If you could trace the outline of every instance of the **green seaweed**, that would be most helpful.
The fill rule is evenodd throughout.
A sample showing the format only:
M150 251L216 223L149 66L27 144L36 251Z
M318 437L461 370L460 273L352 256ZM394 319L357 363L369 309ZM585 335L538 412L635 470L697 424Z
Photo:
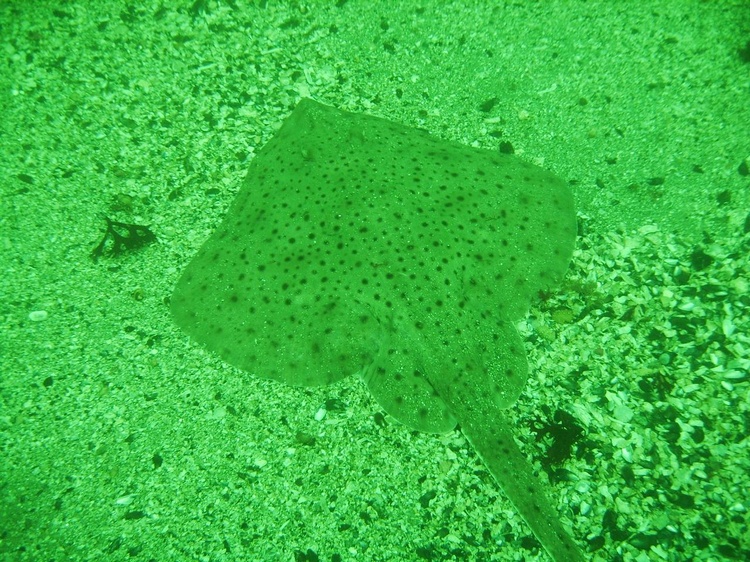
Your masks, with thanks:
M514 403L524 387L528 370L524 345L514 326L540 292L557 287L569 264L577 231L571 191L559 178L514 156L462 146L379 118L342 111L303 99L251 164L246 181L223 222L195 256L179 280L171 300L174 319L192 337L231 364L256 375L295 385L326 385L359 372L376 400L389 414L413 429L436 433L451 431L457 424L551 557L558 562L583 559L514 439L511 422L503 410Z

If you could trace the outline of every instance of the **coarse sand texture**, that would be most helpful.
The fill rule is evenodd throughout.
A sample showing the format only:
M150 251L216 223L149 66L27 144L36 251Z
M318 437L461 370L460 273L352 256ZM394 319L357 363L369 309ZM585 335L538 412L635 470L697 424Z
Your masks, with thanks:
M224 221L196 255L177 284L171 303L175 321L192 337L231 364L256 375L296 385L325 385L359 372L379 404L394 417L413 429L436 433L451 431L457 423L553 560L570 562L583 559L514 439L505 409L520 396L528 371L524 346L513 324L523 317L536 294L559 285L575 247L576 223L572 194L561 179L513 156L467 147L431 137L426 132L369 116L344 112L305 98L251 163L246 182Z

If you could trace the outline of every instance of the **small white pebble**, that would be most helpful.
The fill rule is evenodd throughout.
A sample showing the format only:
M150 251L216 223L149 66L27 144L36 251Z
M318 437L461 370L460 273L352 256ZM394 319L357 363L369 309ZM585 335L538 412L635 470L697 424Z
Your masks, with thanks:
M645 225L638 229L639 233L643 235L650 234L660 231L658 226L654 224L649 224L651 225Z
M314 418L317 421L321 421L326 417L327 411L325 408L322 407L315 413Z
M131 504L134 498L134 494L130 494L116 499L115 502L116 505L127 505Z
M624 404L620 404L616 405L613 411L613 415L619 422L627 423L631 421L634 415L634 411Z
M222 405L217 405L209 415L209 419L219 420L225 418L227 412L226 408Z
M683 392L685 395L690 394L699 390L704 387L696 383L691 384L687 385L683 388Z
M733 334L735 330L735 326L733 322L733 318L729 317L725 317L722 323L722 330L725 336L729 337Z
M630 450L626 448L622 448L621 451L622 456L624 460L628 463L632 463L632 454Z
M43 310L37 310L29 313L28 317L31 321L38 322L46 320L48 317L47 311Z
M730 282L730 286L738 293L742 294L747 293L748 289L748 280L742 277L739 277Z

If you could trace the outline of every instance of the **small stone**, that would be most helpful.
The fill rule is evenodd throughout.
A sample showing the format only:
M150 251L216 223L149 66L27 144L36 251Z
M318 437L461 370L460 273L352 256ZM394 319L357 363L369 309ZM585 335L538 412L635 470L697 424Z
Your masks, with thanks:
M47 311L43 310L37 310L29 313L28 317L31 321L36 322L40 322L45 320L49 317Z
M429 507L430 502L435 498L437 494L434 490L430 490L424 494L419 498L419 502L423 508Z
M627 463L631 463L633 462L632 453L628 448L622 448L621 451L622 457Z
M116 505L127 505L131 504L134 498L134 494L130 494L116 499L115 502Z
M316 441L315 437L313 435L300 431L295 434L295 441L300 444L305 446L309 446L311 447L315 445Z
M565 324L573 322L574 318L575 318L574 313L571 309L564 307L556 309L552 312L551 317L556 323L561 324Z
M691 263L694 270L699 271L703 270L710 266L714 262L713 257L709 256L701 247L696 247L693 251L690 257Z
M137 520L142 518L146 516L146 515L143 511L137 510L135 511L130 511L125 513L124 515L124 519L127 520Z
M631 421L635 413L627 406L623 404L619 404L614 407L613 415L619 422L627 423Z

